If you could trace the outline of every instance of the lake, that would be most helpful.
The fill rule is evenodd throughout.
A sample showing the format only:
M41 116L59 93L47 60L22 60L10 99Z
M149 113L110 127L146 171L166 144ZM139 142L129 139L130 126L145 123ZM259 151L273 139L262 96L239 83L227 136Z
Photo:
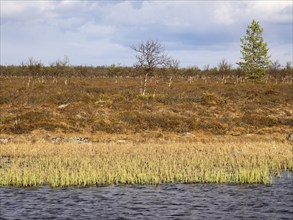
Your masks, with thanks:
M99 187L75 188L77 187L63 188L51 188L46 186L34 188L26 188L0 187L0 219L110 219L293 219L293 172L283 172L281 178L274 178L273 185L266 186L262 185L211 184L172 184L155 186L143 185L128 186L126 185Z

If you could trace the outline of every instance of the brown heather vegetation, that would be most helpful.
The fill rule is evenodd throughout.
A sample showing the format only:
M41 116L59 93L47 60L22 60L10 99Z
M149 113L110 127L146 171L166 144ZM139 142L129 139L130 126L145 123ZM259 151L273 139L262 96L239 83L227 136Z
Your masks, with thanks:
M210 135L236 135L253 134L270 135L275 133L285 135L292 131L293 119L293 85L289 83L283 83L280 79L277 83L274 79L268 82L259 82L241 81L240 77L227 77L223 83L222 77L216 78L195 75L195 77L177 77L172 79L172 83L169 88L169 79L163 77L151 78L145 96L140 95L141 78L129 77L58 77L53 79L49 77L0 77L0 135L13 135L39 133L48 134L81 134L96 136L107 134L116 135L135 135L139 134L160 137L176 135L196 135L200 133Z

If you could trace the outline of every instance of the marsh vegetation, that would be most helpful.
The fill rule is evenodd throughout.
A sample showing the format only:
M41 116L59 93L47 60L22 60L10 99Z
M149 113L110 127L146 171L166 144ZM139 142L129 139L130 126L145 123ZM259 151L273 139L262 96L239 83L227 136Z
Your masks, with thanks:
M226 139L224 142L217 141L190 143L148 143L134 144L127 143L119 144L115 143L77 144L65 144L59 145L44 143L38 143L34 145L26 144L0 145L1 168L0 185L25 187L30 186L49 185L53 187L78 186L122 184L152 184L156 185L164 183L213 183L270 184L273 176L279 176L282 170L289 170L293 172L292 145L285 143L281 144L273 141L267 142L258 141L247 143L243 140L234 141Z

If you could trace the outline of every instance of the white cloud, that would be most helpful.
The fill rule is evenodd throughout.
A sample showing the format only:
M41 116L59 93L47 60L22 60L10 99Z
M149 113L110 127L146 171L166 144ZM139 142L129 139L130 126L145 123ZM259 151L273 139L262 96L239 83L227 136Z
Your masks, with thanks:
M292 1L286 1L66 1L0 1L1 11L1 63L8 64L16 64L30 56L42 59L45 63L52 62L54 57L59 58L68 55L73 64L100 64L122 63L130 65L134 62L134 54L128 46L150 38L159 40L166 45L166 50L168 50L185 65L204 65L209 63L214 65L224 58L232 62L239 58L240 43L239 38L245 34L245 29L252 19L257 19L264 28L264 33L268 40L274 54L282 62L292 59L292 47L288 46L288 42L292 42Z
M262 21L279 22L292 22L292 12L293 2L291 1L256 1L249 4L247 5L246 14L253 16L258 20Z
M215 11L214 15L215 19L215 22L226 24L226 25L233 24L235 21L234 17L236 13L235 8L233 10L233 8L230 2L225 2L219 6Z

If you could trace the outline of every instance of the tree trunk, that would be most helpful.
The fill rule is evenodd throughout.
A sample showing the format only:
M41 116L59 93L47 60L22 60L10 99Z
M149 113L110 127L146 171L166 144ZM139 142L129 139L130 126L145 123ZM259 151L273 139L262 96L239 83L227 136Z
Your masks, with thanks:
M145 96L147 84L148 76L149 73L146 73L144 79L142 91L142 95Z
M172 80L173 76L172 75L169 79L169 82L168 87L170 88L172 84Z

